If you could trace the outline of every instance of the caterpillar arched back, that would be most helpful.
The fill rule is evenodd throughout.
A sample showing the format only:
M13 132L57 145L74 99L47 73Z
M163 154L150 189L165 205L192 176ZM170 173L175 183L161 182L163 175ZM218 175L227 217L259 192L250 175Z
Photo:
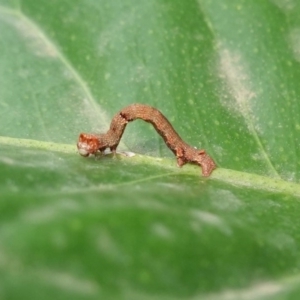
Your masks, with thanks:
M156 130L162 137L166 144L175 155L177 159L177 164L180 167L187 163L193 163L202 167L202 176L209 176L216 167L216 165L212 158L202 149L196 149L184 142L164 115L160 111L153 107L143 104L131 104L123 109L114 116L111 122L109 130L104 134L95 134L81 133L77 145L79 153L83 156L87 156L99 152L103 153L106 148L109 148L114 154L127 124L136 119L141 119L152 124Z

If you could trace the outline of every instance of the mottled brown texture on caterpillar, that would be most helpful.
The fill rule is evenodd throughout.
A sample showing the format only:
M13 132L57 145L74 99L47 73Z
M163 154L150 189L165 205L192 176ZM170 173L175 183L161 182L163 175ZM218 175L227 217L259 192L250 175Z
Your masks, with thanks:
M156 130L162 137L167 145L176 156L178 166L180 167L189 162L202 166L202 176L209 176L216 167L216 165L210 156L202 149L196 149L184 142L167 119L160 111L153 107L142 104L131 104L123 109L113 117L108 132L104 134L93 134L81 133L77 145L79 153L83 156L87 156L99 152L103 153L106 148L109 148L114 154L128 122L130 122L136 119L141 119L152 124Z

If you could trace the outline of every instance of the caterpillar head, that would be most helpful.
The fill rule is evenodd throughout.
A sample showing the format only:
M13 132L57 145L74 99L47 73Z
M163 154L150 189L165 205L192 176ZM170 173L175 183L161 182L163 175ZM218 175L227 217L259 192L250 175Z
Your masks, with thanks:
M79 136L78 143L77 141L77 146L79 154L85 157L89 156L91 154L96 154L100 147L100 145L99 136L98 136L94 134L81 133Z

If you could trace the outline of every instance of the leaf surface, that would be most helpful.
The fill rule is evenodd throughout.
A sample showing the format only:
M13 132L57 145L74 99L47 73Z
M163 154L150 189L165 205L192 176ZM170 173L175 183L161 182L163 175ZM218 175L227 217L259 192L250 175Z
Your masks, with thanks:
M117 299L146 299L156 297L160 299L283 299L299 295L300 237L298 233L300 208L299 161L299 44L300 36L299 5L291 1L224 1L220 3L211 0L185 1L175 0L127 1L39 1L16 1L0 0L0 85L0 216L0 298L7 299L42 299ZM106 132L113 115L126 105L135 102L149 104L161 110L188 143L198 148L204 148L214 157L219 167L210 178L201 178L199 167L189 165L179 169L172 154L150 124L136 120L126 128L120 149L139 153L132 157L108 155L100 159L82 158L76 153L76 140L80 132Z

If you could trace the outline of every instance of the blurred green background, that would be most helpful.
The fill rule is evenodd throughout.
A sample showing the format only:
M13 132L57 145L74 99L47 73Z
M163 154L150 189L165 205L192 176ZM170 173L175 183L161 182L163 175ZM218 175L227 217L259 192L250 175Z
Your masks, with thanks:
M64 0L40 1L0 0L0 299L170 299L298 299L300 295L300 234L299 135L300 129L298 96L300 92L300 3L292 0L227 0L223 1L203 0L115 0ZM209 179L203 178L197 165L177 168L175 158L151 125L141 121L135 121L127 127L120 149L140 154L130 158L122 156L83 159L76 152L76 140L80 132L106 132L113 114L133 102L150 104L163 112L186 142L198 148L205 148L220 166Z

